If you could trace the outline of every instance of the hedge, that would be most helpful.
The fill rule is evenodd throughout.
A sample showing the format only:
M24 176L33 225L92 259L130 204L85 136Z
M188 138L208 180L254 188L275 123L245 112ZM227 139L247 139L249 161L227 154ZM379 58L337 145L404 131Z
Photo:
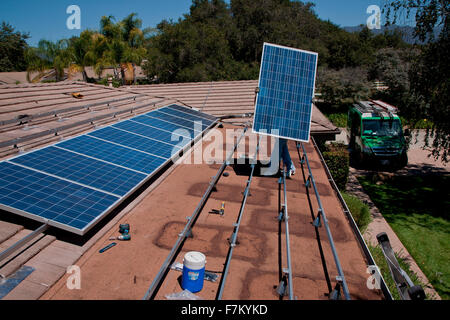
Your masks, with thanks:
M342 192L342 195L360 231L363 233L367 227L371 220L370 210L368 206L358 198L352 195Z
M346 145L339 143L333 143L326 146L326 151L323 152L323 157L336 184L340 190L344 190L348 180L349 168L349 153Z

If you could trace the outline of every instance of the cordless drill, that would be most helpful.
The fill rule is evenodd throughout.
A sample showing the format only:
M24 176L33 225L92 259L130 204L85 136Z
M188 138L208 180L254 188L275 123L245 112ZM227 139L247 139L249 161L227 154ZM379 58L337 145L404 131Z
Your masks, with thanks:
M128 224L120 224L119 227L119 233L121 233L121 235L117 237L110 238L110 240L117 240L126 241L131 239L131 237L129 233L130 229L130 225Z

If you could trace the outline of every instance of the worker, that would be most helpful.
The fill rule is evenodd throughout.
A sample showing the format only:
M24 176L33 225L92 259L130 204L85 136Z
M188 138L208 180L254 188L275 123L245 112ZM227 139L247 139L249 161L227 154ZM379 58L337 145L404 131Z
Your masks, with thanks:
M295 174L295 167L292 162L288 148L287 144L287 140L283 138L279 138L279 152L280 158L283 162L284 166L285 166L287 171L286 174L288 178L292 178L290 177Z

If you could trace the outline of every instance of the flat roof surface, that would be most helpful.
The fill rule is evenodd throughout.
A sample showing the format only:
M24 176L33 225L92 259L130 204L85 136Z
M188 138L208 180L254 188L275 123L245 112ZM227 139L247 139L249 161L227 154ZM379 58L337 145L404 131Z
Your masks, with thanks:
M49 231L37 243L41 245L23 261L15 265L33 266L36 270L10 293L4 299L142 299L185 224L187 216L191 215L220 165L219 161L214 164L175 164L168 168L129 203L113 214L83 239L76 239L58 232ZM0 86L0 145L0 158L5 159L20 152L43 146L149 110L180 101L214 115L222 115L253 112L254 90L258 81L230 81L215 83L197 83L113 88L77 82L65 82L50 84ZM279 232L278 215L278 178L254 177L238 237L239 244L235 249L224 293L224 299L278 299L274 286L278 285L280 268L285 268L284 225ZM294 143L289 143L290 152L297 169L296 175L287 182L292 263L295 296L299 299L326 299L327 286L297 154ZM228 166L229 177L222 177L202 212L193 230L194 237L188 239L175 261L181 262L185 252L198 249L207 255L207 270L221 271L225 260L234 223L237 217L248 176ZM366 271L367 262L328 179L313 144L305 145L352 298L359 299L382 299L380 292L367 289L366 283L369 275ZM30 232L35 226L22 218L3 214L0 223L0 248L4 249ZM119 245L101 254L97 251L110 243L109 238L118 235L119 223L130 223L132 239L127 242L116 241ZM75 264L80 266L82 274L82 290L68 290L66 286L66 267ZM156 298L165 299L164 295L181 291L179 280L181 273L171 270ZM322 227L319 232L331 281L334 286L337 273L325 231ZM205 299L214 299L219 283L205 282L205 287L198 295ZM254 154L256 137L248 131L244 152L238 149L235 158L243 154ZM252 119L232 119L222 130L242 130L242 124ZM212 209L220 209L221 201L225 201L225 216L207 214ZM211 142L207 136L195 146L206 149ZM84 97L76 100L72 94L79 91ZM234 145L229 141L215 141L230 147ZM317 214L317 203L312 196L313 210ZM0 274L11 264L0 267ZM325 117L318 111L318 119ZM15 140L16 145L7 143Z
M76 263L82 269L82 290L69 290L66 286L67 277L63 278L44 295L41 299L142 299L186 223L186 217L192 214L220 165L206 164L180 164L148 195L110 230ZM250 187L250 195L246 204L238 237L239 243L235 249L224 291L223 299L279 299L275 289L279 282L279 273L286 265L284 223L279 228L278 215L278 178L255 176ZM295 145L292 141L289 145L290 152L297 167L297 172L293 179L287 181L291 251L294 292L298 299L328 300L326 282L304 184ZM187 239L175 262L182 263L184 254L189 251L200 251L206 255L206 270L222 271L229 246L228 239L232 236L233 225L238 215L248 175L241 175L237 166L229 166L226 170L230 176L221 178L192 230L193 237ZM381 299L380 293L367 288L366 261L323 169L314 147L309 143L305 145L334 239L352 299ZM165 299L165 295L182 291L179 281L181 272L170 270L155 299ZM111 242L108 238L118 235L118 223L130 223L132 241L116 241L118 245L103 253L97 252ZM331 281L334 286L337 273L325 231L322 227L319 232ZM205 281L204 288L198 295L204 299L214 299L220 282ZM254 134L246 133L246 155L253 156L255 148ZM213 209L218 209L225 200L225 215L208 214ZM203 149L207 148L209 142L203 141ZM314 211L317 212L317 204L313 200ZM236 160L241 155L238 150L235 155ZM233 127L227 124L222 131Z

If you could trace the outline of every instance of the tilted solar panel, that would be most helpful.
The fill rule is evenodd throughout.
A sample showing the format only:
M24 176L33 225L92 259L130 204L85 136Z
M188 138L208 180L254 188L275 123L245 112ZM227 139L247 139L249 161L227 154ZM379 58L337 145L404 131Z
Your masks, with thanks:
M7 162L0 162L0 202L5 209L11 212L31 218L43 221L46 219L50 220L52 225L58 227L72 231L83 230L103 213L108 210L120 199L119 197L77 184L64 179L59 178Z
M216 119L214 116L204 113L198 111L193 109L187 108L174 104L167 107L168 109L172 109L180 111L184 113L189 113L200 118L209 120L213 122L217 120Z
M83 235L133 192L149 179L161 168L182 151L190 147L192 141L200 137L202 133L216 123L216 118L182 106L170 105L147 113L52 145L11 158L0 163L0 209L40 221L47 222L51 225L68 231Z
M128 192L137 184L145 179L146 175L106 162L70 151L64 150L54 146L50 146L12 159L9 161L15 164L19 164L29 168L85 185L85 186L94 188L111 193L120 197L124 195Z
M165 158L148 154L105 141L86 135L84 135L77 138L61 142L56 145L60 148L67 149L121 166L129 168L147 174L151 173L165 162Z
M317 70L317 53L272 44L264 43L259 80L259 92L257 96L254 115L253 132L272 135L279 137L302 141L309 141L312 110L312 99L314 95L316 68Z

